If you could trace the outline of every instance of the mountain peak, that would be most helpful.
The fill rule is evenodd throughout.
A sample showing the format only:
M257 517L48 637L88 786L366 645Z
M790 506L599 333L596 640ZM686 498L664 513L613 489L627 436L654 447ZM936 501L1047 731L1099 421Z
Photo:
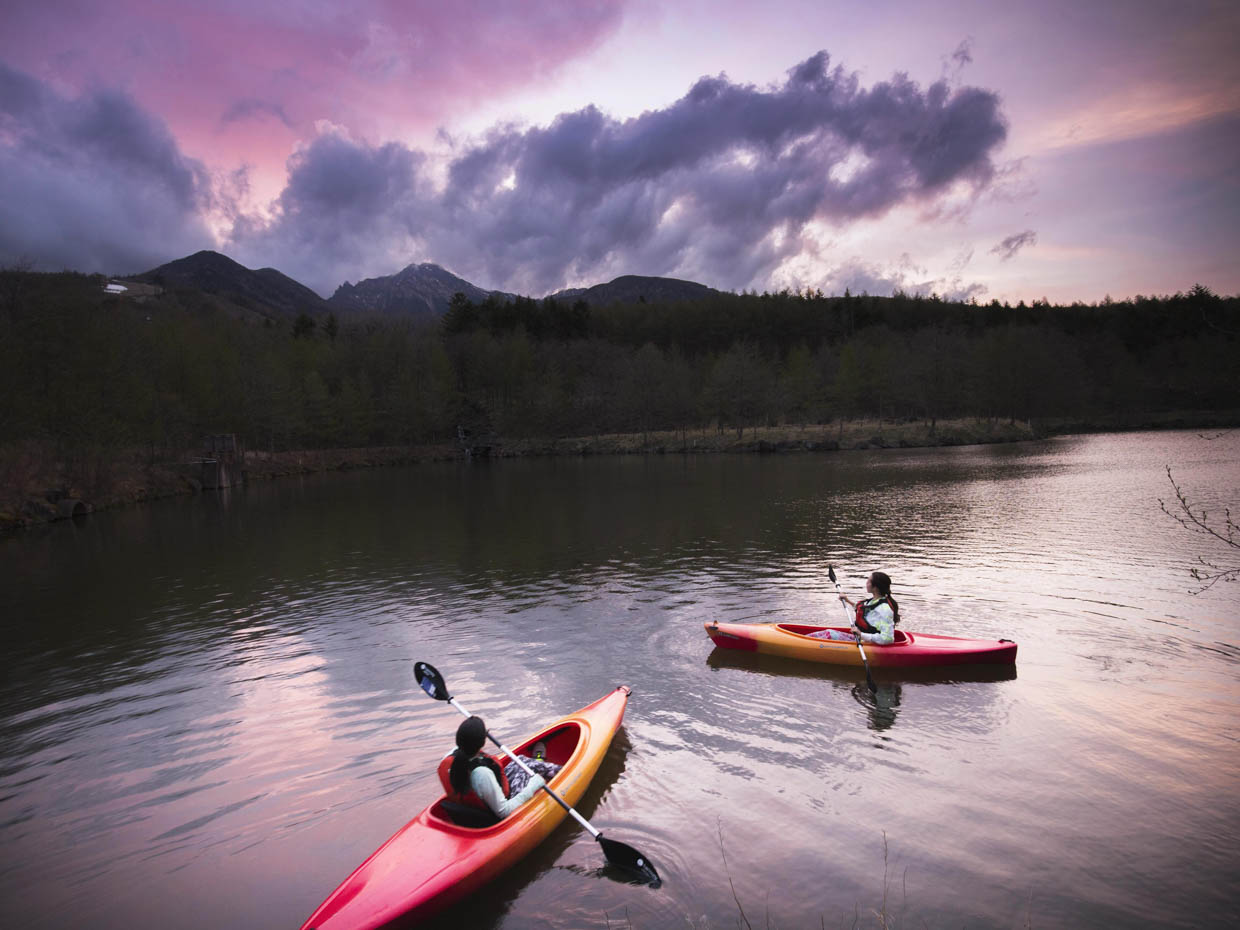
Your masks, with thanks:
M324 301L310 289L273 268L264 268L257 271L249 269L227 256L212 250L202 250L191 255L165 264L134 277L136 281L161 285L168 288L193 289L221 298L243 310L269 318L293 316L303 312L315 313L325 310Z
M344 311L368 311L386 314L401 313L430 316L439 316L445 312L453 295L458 292L464 293L471 301L480 302L493 294L501 298L510 298L514 295L482 289L455 275L437 264L426 262L409 265L394 275L365 279L353 285L346 281L327 301L331 306Z

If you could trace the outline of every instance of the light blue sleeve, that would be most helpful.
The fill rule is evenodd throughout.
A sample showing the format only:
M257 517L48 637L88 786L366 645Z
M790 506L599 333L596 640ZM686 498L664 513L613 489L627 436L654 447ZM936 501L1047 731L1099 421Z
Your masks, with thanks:
M480 765L472 770L470 777L471 786L475 792L500 819L504 819L532 797L546 783L541 775L536 774L521 792L511 798L505 798L496 777L488 766Z
M878 645L887 645L894 642L894 614L890 607L887 603L881 603L866 616L869 623L877 628L879 632L872 634L862 633L858 634L863 641Z

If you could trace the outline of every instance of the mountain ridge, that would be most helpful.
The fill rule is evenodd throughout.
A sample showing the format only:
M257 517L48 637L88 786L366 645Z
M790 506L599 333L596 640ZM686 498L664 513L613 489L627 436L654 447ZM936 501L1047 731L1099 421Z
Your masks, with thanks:
M627 303L652 301L680 301L704 299L719 293L717 289L695 282L667 277L632 275L623 275L608 282L585 288L566 289L549 296L556 300L573 299L583 299L589 304L601 306L616 303Z
M224 254L210 250L202 250L129 278L135 281L172 288L195 289L227 301L248 312L268 318L285 319L301 314L320 315L334 312L339 315L371 314L437 318L445 313L454 294L462 293L475 304L490 298L511 302L520 295L504 291L484 289L432 262L413 263L395 273L341 284L329 298L323 299L313 290L274 268L249 269ZM696 282L657 276L625 275L593 286L563 289L536 300L583 301L594 306L651 301L669 302L699 300L718 294L718 290Z

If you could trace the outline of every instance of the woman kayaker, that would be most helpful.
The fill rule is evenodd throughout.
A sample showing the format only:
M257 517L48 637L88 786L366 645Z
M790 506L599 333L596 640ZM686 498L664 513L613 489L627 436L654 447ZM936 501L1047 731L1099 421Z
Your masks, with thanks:
M889 576L876 570L867 578L866 587L869 598L862 602L854 602L841 593L839 599L847 605L855 608L855 617L848 633L826 628L807 635L813 638L854 641L858 639L878 645L888 645L894 641L894 626L900 622L898 605L890 593L891 583Z
M446 781L450 800L460 804L488 809L501 821L531 798L545 784L545 780L559 771L560 766L541 758L535 746L535 758L522 757L522 761L536 772L530 779L515 761L502 768L496 759L482 752L486 737L486 726L480 717L472 716L462 722L456 733L456 749L441 764L441 779Z

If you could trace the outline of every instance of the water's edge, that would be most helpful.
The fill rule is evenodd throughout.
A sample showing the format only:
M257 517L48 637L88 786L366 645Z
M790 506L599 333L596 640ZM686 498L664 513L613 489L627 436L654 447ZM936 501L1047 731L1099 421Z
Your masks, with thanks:
M1156 417L1019 421L956 420L904 422L855 421L825 425L750 428L742 431L709 429L558 438L501 439L483 449L470 449L459 444L280 451L247 451L244 455L244 479L262 480L329 472L468 460L472 455L496 459L547 456L752 453L765 454L818 453L841 451L951 447L1028 441L1058 436L1143 430L1226 429L1240 426L1239 411L1190 411ZM85 469L80 462L68 464L35 442L0 450L1 471L13 474L11 487L0 488L0 533L81 516L88 513L203 492L202 483L181 463L153 462L140 450L98 451Z

